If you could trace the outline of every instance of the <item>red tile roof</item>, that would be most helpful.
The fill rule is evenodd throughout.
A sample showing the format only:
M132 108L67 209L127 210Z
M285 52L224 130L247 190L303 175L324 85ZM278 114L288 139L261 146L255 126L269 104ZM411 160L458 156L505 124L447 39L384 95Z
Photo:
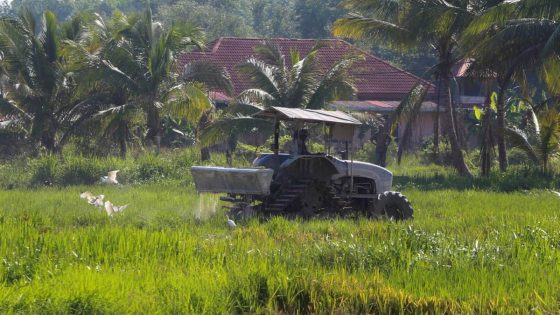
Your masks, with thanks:
M369 53L359 49L345 41L337 39L323 40L325 46L318 51L319 68L323 70L328 69L344 56L350 54L362 54L366 59L355 63L351 72L355 80L358 92L356 97L361 100L400 100L407 95L413 86L420 78L408 72L393 66ZM235 94L252 87L251 82L236 71L235 67L249 58L256 55L254 51L255 46L264 43L264 39L254 38L241 38L223 37L210 43L206 50L185 53L179 57L179 66L181 70L185 65L191 62L200 61L212 62L227 69L232 77ZM269 40L279 46L283 54L288 57L291 50L299 51L302 57L306 56L316 43L315 39L298 39L276 38Z

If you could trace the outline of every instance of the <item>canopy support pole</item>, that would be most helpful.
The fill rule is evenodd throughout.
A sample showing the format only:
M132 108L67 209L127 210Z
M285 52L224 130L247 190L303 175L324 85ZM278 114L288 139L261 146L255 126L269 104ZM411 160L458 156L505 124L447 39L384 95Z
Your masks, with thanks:
M275 155L278 155L279 153L279 131L280 123L277 117L275 118L274 129L274 139L273 150Z

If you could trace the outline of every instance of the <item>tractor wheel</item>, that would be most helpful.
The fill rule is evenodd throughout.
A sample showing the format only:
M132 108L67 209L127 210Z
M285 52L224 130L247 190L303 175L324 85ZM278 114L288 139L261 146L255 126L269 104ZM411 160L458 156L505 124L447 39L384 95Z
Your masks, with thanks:
M409 201L405 196L398 192L388 191L379 195L378 199L373 208L371 215L373 218L385 217L396 220L404 220L413 218L413 209Z

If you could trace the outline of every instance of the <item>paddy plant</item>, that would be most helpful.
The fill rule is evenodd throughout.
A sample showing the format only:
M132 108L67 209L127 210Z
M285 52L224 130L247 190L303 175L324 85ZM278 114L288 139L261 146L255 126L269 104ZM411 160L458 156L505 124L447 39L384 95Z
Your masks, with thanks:
M423 191L412 189L406 192L416 207L415 220L406 222L374 221L365 219L293 220L274 218L267 221L251 220L238 223L238 228L232 229L226 224L224 212L216 202L216 196L199 197L190 186L150 184L132 187L84 186L0 191L0 311L11 313L260 313L276 312L297 313L391 313L553 312L559 309L560 264L559 199L546 191L507 193L447 190ZM85 189L105 194L111 201L131 204L122 214L109 217L77 196Z

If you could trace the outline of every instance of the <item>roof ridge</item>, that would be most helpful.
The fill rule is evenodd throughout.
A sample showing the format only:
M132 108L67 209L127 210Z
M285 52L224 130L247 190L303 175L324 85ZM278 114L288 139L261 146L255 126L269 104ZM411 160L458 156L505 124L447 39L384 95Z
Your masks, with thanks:
M220 38L214 41L215 42L213 47L211 51L209 52L214 53L219 49L219 48L221 44L224 37L220 37Z
M223 36L219 38L219 40L226 39L231 39L252 40L280 40L301 41L341 41L341 39L333 38L318 39L314 38L301 38L279 37L243 37L227 36Z

